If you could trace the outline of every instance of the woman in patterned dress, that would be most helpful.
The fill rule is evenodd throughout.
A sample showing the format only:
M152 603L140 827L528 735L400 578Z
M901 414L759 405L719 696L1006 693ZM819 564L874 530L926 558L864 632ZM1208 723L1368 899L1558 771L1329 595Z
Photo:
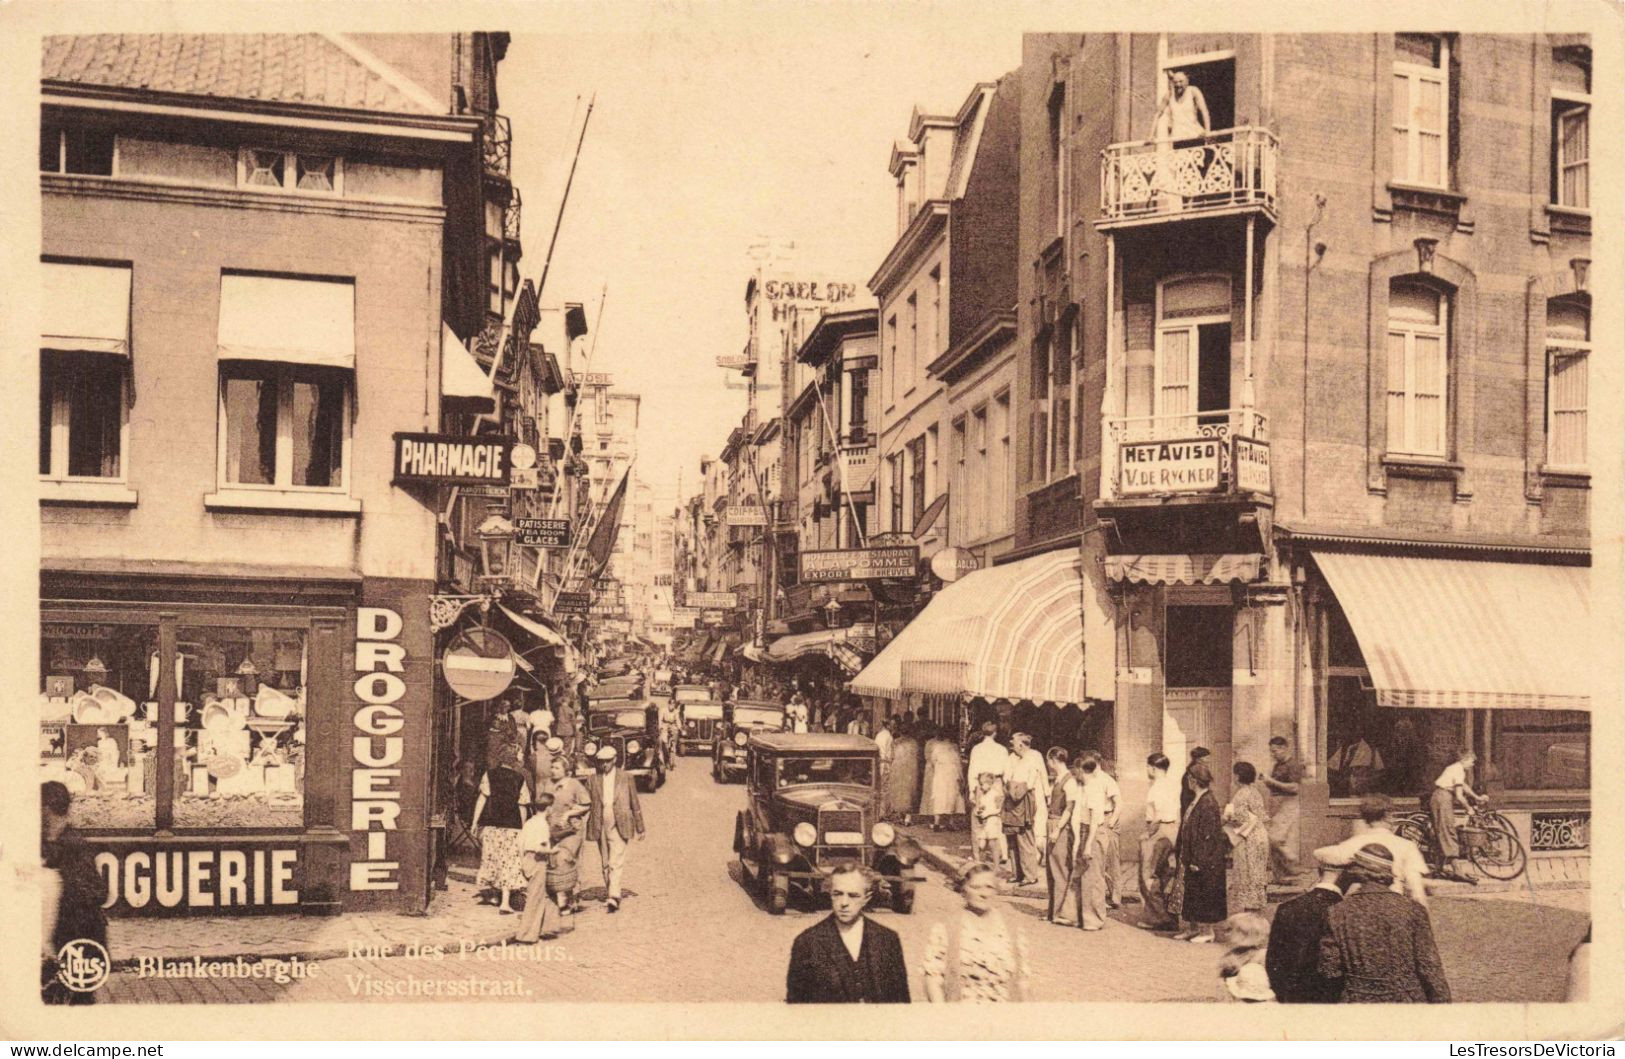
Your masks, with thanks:
M494 765L482 776L476 805L474 834L481 846L481 863L476 879L482 902L489 903L483 894L494 889L500 893L499 913L511 915L514 911L511 901L512 892L525 888L524 860L520 840L520 832L530 806L529 783L522 771L508 765Z
M1262 912L1267 904L1270 844L1263 796L1256 786L1257 775L1255 767L1250 762L1239 761L1232 768L1237 783L1236 792L1222 814L1227 833L1232 841L1231 907L1243 912Z
M964 909L954 924L937 923L931 930L924 956L923 968L926 994L930 1002L1004 1002L1024 1000L1029 963L1025 941L1016 925L992 902L997 890L996 872L986 863L973 863L966 868L958 886L965 900Z

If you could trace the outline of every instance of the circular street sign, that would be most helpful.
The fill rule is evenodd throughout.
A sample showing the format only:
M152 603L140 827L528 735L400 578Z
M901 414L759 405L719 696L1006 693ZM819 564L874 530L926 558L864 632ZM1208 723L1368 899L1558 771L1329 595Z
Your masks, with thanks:
M948 547L940 550L934 554L930 562L932 573L944 582L954 582L966 574L981 568L977 558L971 553L960 547Z
M460 696L471 701L484 701L506 692L515 677L516 668L511 644L501 634L487 628L474 628L458 633L442 655L442 672L449 687Z
M525 443L519 443L512 446L509 459L512 468L522 470L535 467L537 459L537 453L534 447Z

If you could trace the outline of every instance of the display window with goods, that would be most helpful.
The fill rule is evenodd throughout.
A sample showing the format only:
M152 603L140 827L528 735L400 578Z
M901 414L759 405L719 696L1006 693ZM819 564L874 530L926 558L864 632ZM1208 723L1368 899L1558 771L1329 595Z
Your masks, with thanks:
M299 614L258 615L259 608L210 609L209 620L185 625L177 616L140 606L58 611L47 604L42 624L40 728L41 780L64 782L73 796L70 822L85 831L135 833L169 829L297 829L303 827L309 619ZM166 760L171 782L159 781Z

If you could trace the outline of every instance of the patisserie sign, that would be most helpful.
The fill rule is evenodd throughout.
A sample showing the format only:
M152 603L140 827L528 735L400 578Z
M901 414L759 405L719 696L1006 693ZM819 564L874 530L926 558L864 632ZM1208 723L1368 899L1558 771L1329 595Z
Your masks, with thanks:
M405 713L397 704L405 694L405 648L398 641L404 625L400 614L387 608L361 607L357 610L354 693L356 701L353 715L351 793L351 830L365 835L365 858L352 860L350 867L351 891L392 891L400 889L398 849L391 858L389 835L399 829Z

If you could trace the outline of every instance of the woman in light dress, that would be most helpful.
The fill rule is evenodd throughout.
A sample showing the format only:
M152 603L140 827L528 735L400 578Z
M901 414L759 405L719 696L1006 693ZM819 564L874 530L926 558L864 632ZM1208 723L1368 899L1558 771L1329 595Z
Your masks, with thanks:
M928 728L928 738L924 751L924 775L920 809L920 815L933 818L933 829L942 829L944 817L965 814L966 806L962 779L965 767L958 747L947 737L944 729Z
M1237 786L1233 797L1221 814L1226 833L1232 843L1231 906L1243 912L1262 912L1267 904L1270 844L1263 796L1256 785L1257 775L1255 767L1249 762L1239 761L1232 767Z
M891 814L900 817L911 817L919 807L921 770L921 746L915 735L913 726L905 719L898 723L897 734L892 747L892 759L889 775L888 808Z
M1025 941L1016 924L993 902L999 885L993 868L982 862L967 866L958 885L966 903L958 917L949 923L938 923L931 929L922 964L927 998L932 1002L1005 1002L1025 1000L1028 971L1028 956Z

